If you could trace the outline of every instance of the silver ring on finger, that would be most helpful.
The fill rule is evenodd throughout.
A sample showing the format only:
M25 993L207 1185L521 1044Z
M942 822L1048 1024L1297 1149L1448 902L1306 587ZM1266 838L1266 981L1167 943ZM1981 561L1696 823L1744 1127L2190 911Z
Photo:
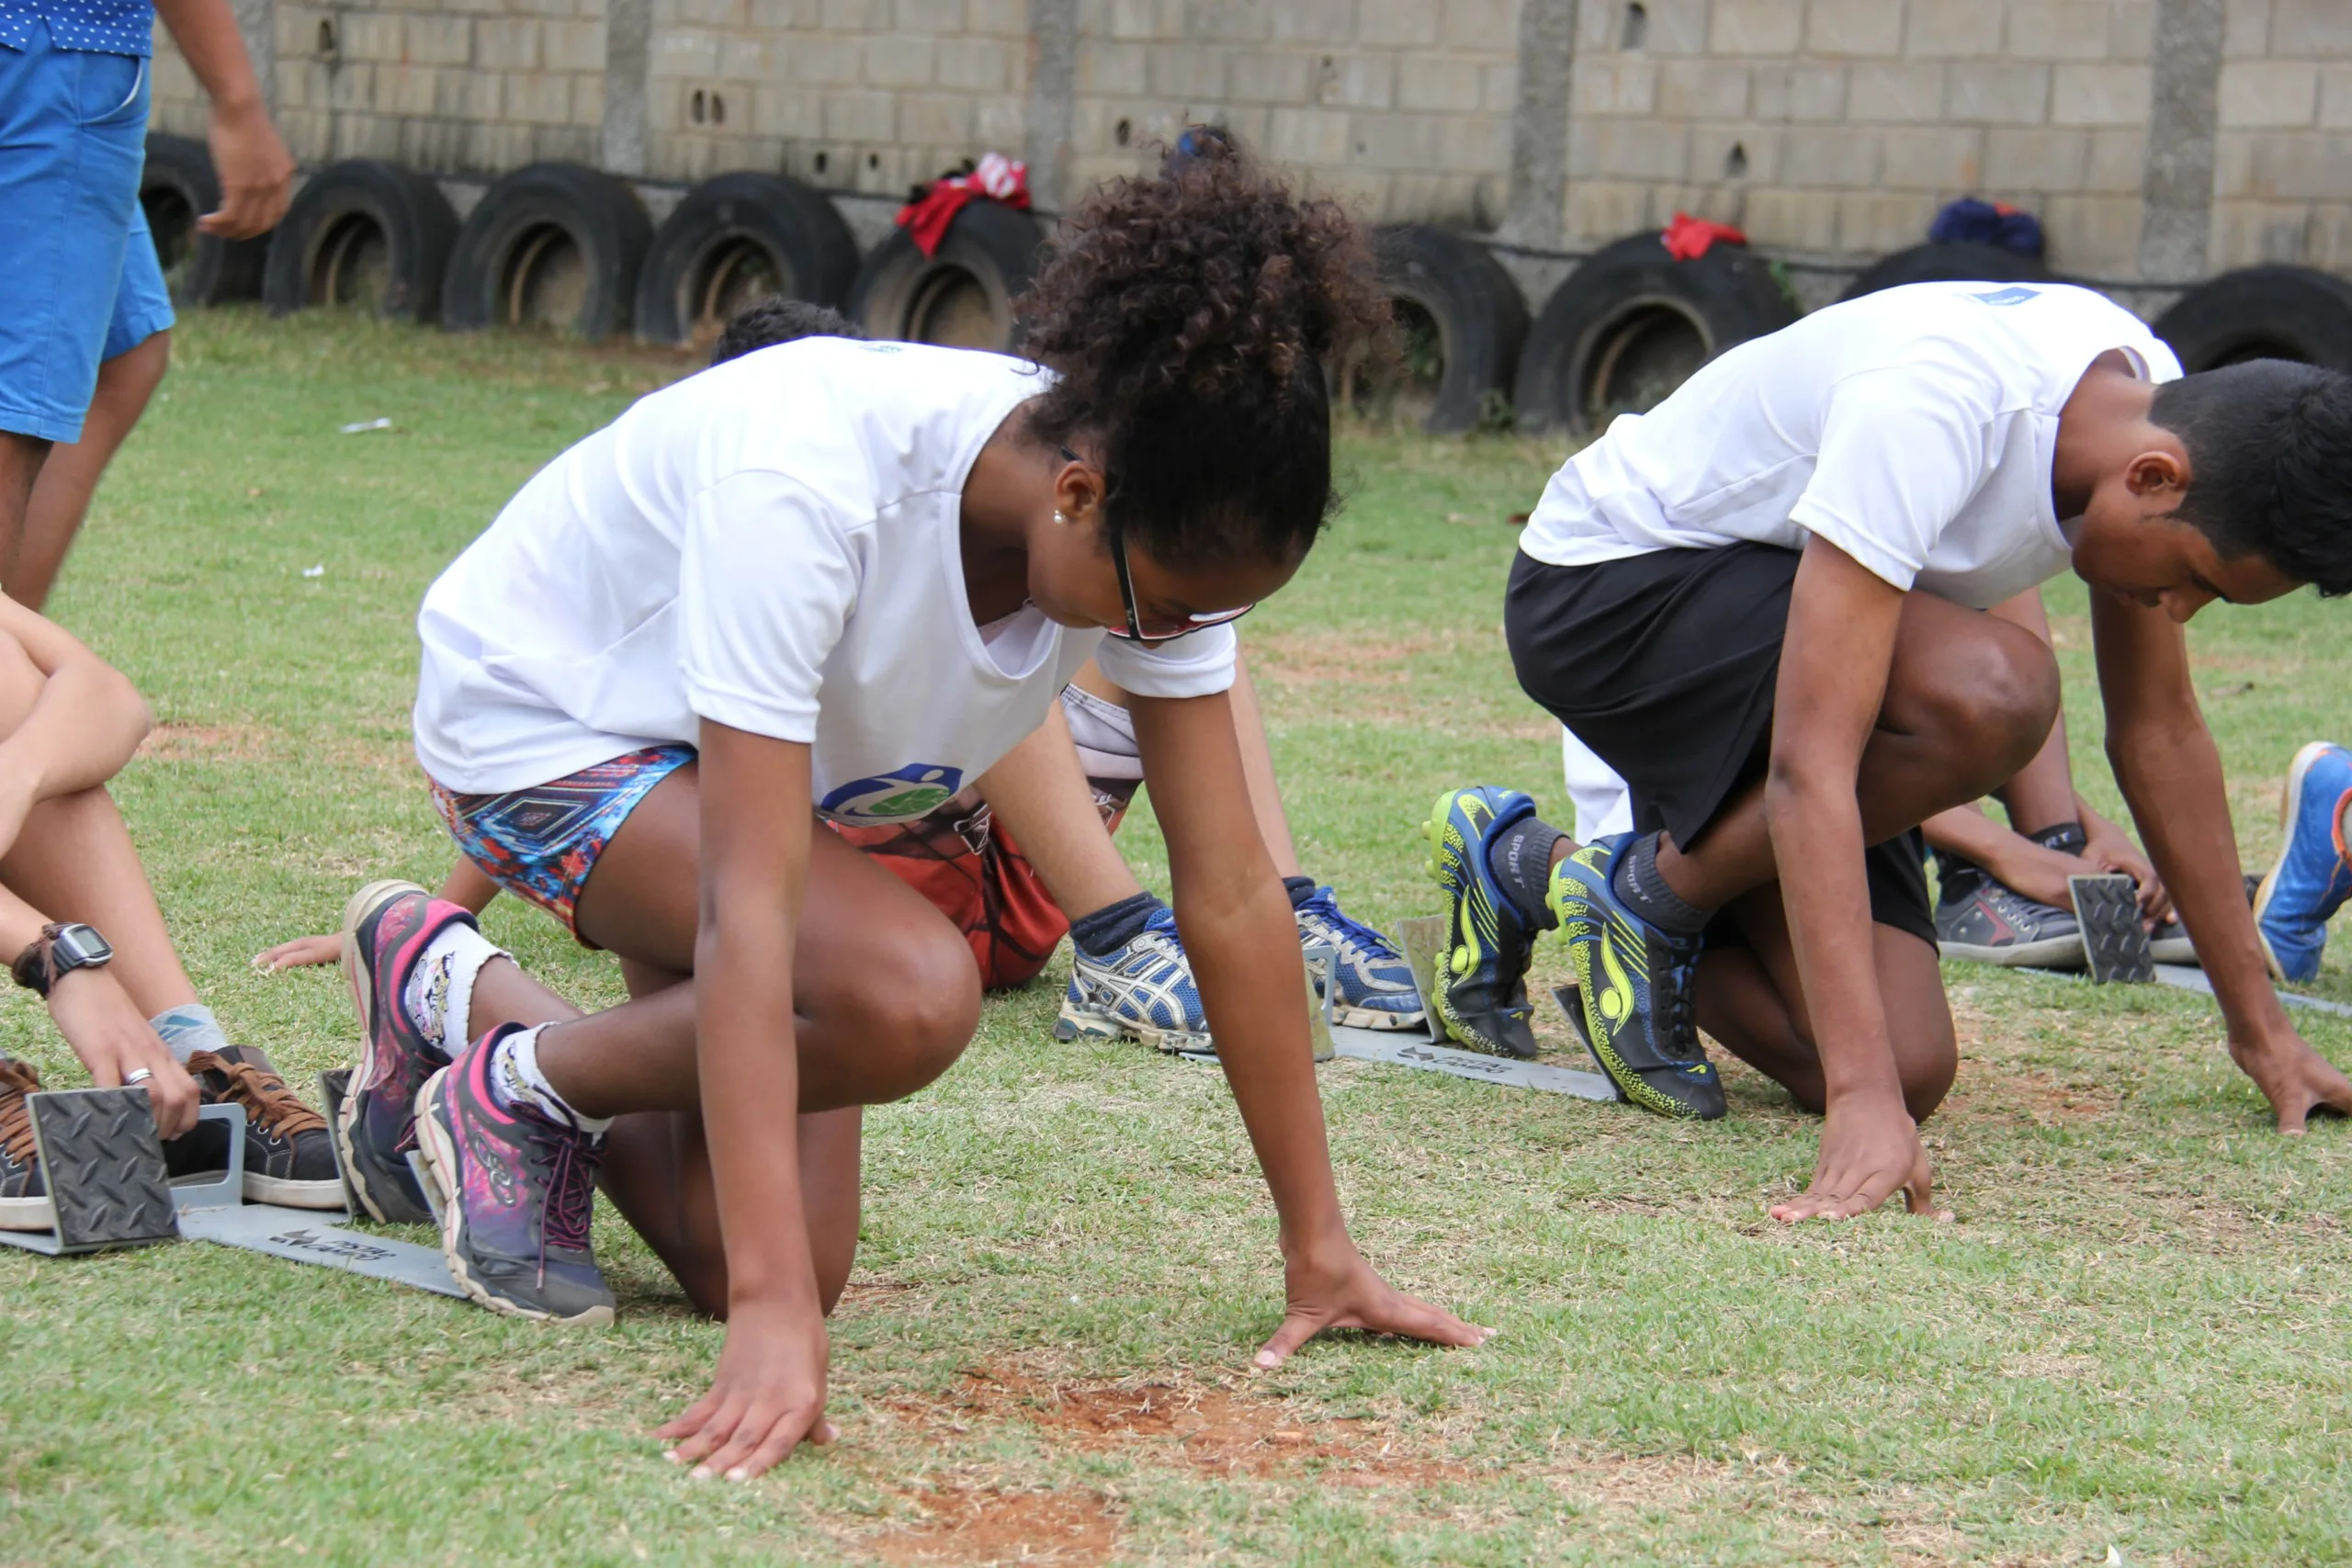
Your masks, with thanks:
M145 1067L138 1067L125 1075L123 1082L125 1087L135 1086L153 1078L153 1075L152 1069Z

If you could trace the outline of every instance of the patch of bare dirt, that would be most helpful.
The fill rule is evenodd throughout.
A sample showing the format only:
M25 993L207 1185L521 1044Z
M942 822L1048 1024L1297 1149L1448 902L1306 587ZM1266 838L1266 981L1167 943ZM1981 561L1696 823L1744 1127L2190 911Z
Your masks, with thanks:
M264 727L243 724L203 725L167 721L155 724L137 750L139 758L164 762L248 761L266 755L274 735Z
M1088 1568L1109 1561L1116 1546L1117 1519L1102 1497L1091 1491L1010 1492L991 1487L956 1487L911 1497L926 1517L868 1539L864 1544L876 1561L893 1564L954 1563L963 1568L997 1564L1039 1565L1043 1568Z

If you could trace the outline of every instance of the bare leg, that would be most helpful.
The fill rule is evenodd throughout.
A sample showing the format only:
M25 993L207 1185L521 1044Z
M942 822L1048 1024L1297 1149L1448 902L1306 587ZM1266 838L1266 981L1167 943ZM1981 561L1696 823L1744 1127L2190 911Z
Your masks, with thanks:
M726 1315L726 1267L712 1174L700 1111L649 1111L621 1115L609 1132L600 1182L621 1213L667 1266L698 1310L718 1318ZM801 1179L810 1226L810 1241L822 1310L830 1314L844 1288L854 1259L859 1215L862 1108L850 1107L798 1118ZM622 967L633 998L682 984L688 976L623 959Z
M1948 807L1980 798L2008 781L2042 747L2057 707L2057 674L2049 647L2014 626L1916 592L1905 598L1882 714L1861 757L1858 790L1866 843L1892 838ZM1744 893L1778 880L1760 784L1730 803L1688 849L1663 841L1657 857L1660 874L1681 897L1701 909L1721 908Z
M1229 694L1253 814L1278 874L1285 877L1303 874L1281 797L1261 709L1247 665L1237 651L1235 683ZM1128 705L1128 694L1110 681L1091 660L1073 679L1074 685L1123 707Z
M1697 999L1700 1026L1740 1058L1788 1089L1802 1107L1819 1113L1826 1103L1822 1072L1776 883L1744 895L1733 909L1750 947L1712 948L1701 960ZM1915 1122L1922 1122L1940 1103L1955 1077L1958 1063L1956 1035L1933 946L1905 931L1875 923L1871 929L1880 986L1907 1109Z
M0 432L0 565L14 562L21 547L28 507L39 473L52 448L51 442L28 435ZM14 585L0 578L0 590Z
M1136 896L1143 890L1105 831L1057 702L1045 725L1016 746L978 781L978 789L1039 877L1057 907L1074 919Z
M30 492L20 544L13 559L0 560L0 581L21 604L41 610L108 463L135 425L168 367L171 335L166 330L102 364L80 442L55 446Z

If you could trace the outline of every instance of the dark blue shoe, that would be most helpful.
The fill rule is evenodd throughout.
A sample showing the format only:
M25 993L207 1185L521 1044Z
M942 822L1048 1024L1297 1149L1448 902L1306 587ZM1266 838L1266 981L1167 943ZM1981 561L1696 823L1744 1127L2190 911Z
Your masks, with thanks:
M1659 931L1628 908L1612 889L1613 872L1636 836L1628 832L1594 841L1558 863L1553 871L1548 899L1570 949L1583 1017L1585 1043L1621 1098L1669 1118L1721 1119L1728 1109L1720 1078L1699 1039L1695 1017L1695 987L1702 940Z
M1533 816L1535 804L1526 795L1487 785L1442 793L1421 829L1434 852L1426 868L1447 894L1447 942L1439 958L1430 1003L1447 1036L1473 1051L1529 1059L1537 1055L1524 981L1537 932L1492 875L1488 851L1497 834Z
M2352 754L2334 743L2315 742L2304 746L2293 761L2281 802L2284 847L2257 888L2255 900L2256 923L2268 965L2278 978L2302 984L2317 977L2326 938L2326 922L2352 895L2352 867L2347 867L2340 821L2346 795L2352 793Z
M1164 905L1155 909L1135 939L1106 953L1090 953L1073 943L1072 975L1053 1033L1057 1039L1130 1037L1167 1053L1198 1056L1214 1055L1214 1044L1199 994L1170 910Z
M1334 1024L1375 1030L1401 1030L1419 1026L1427 1016L1409 967L1400 953L1378 932L1350 918L1339 908L1329 887L1317 887L1313 895L1295 906L1295 918L1302 947L1324 945L1332 949L1337 977L1336 994L1331 999L1330 1019Z

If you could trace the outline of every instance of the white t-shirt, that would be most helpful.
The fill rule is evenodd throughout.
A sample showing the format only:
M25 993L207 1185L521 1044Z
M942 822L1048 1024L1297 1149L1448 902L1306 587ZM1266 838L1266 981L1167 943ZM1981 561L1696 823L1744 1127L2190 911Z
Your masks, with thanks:
M1145 696L1187 697L1227 690L1234 673L1233 629L1216 626L1154 650L1054 624L1032 604L982 630L971 618L959 557L961 490L980 450L1015 407L1046 388L1046 372L1007 356L917 345L811 338L744 355L649 396L543 468L428 591L418 623L424 650L413 733L425 773L454 793L522 789L650 745L696 742L700 718L812 747L813 793L820 810L839 821L894 821L921 815L957 792L1044 721L1064 682L1091 654L1117 685Z
M1522 535L1521 549L1547 564L1581 566L1670 548L1714 548L1747 540L1798 549L1817 534L1892 585L1983 609L2057 575L2070 565L2071 545L2052 505L2052 468L2059 414L2086 369L2103 353L2120 348L2137 374L2160 382L2181 376L2177 357L2140 320L2096 292L2065 286L1928 283L1890 289L1824 309L1781 331L1736 346L1703 367L1648 415L1623 415L1554 476Z

